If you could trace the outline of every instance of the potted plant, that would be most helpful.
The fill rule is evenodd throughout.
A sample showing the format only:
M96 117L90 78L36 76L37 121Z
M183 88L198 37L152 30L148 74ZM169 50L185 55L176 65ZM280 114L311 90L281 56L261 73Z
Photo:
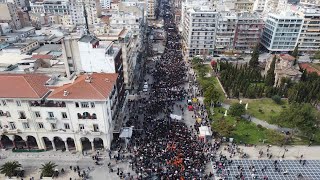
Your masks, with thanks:
M21 166L21 164L17 161L9 161L2 165L0 169L0 173L5 175L5 176L9 178L7 179L12 179L12 177L17 175L18 170Z
M52 179L55 175L56 171L55 173L55 167L56 167L58 166L54 163L50 161L50 162L43 164L42 165L41 169L40 167L41 171L41 175L42 179Z

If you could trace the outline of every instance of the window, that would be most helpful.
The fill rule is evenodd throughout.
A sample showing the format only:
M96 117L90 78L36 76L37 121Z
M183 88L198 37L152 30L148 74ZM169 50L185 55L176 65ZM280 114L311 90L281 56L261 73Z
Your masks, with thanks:
M82 130L84 129L84 124L79 124L79 129Z
M56 128L56 123L51 123L51 127L52 129L56 129L57 127Z
M81 107L84 108L88 108L89 107L89 103L87 102L81 102Z
M37 118L41 118L41 115L39 111L35 111L37 112L34 112L36 117Z
M9 122L9 126L11 130L17 129L16 128L15 123L13 122Z
M79 104L80 103L76 102L75 103L76 108L79 108Z
M70 125L67 123L64 124L65 129L70 129Z
M95 103L93 102L89 103L91 104L91 108L94 108L95 107Z
M63 119L67 119L68 117L67 118L67 113L66 112L62 112L62 117Z
M22 124L24 129L29 129L30 127L28 122L23 122Z
M49 119L50 118L54 118L54 116L53 112L48 112Z
M40 122L39 124L38 122L38 125L39 129L43 129L44 128L44 124Z
M19 114L19 119L26 119L26 116L24 111L20 111L18 112Z
M16 101L17 106L21 106L21 101Z
M99 131L99 127L98 124L93 124L93 128L94 132L98 132Z
M6 100L2 100L2 105L5 106L6 106L7 102L6 104Z

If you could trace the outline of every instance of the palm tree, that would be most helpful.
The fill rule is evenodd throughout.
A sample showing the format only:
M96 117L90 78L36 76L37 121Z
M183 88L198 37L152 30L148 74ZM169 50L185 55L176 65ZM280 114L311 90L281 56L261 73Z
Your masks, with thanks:
M41 173L43 177L52 177L54 174L55 173L54 168L58 166L54 163L51 162L51 161L49 162L41 165L43 166L40 168L42 172L43 173Z
M21 166L21 164L17 161L11 161L7 162L1 166L0 171L1 174L6 174L4 175L10 178L13 176L15 176L17 172L18 168L22 167Z

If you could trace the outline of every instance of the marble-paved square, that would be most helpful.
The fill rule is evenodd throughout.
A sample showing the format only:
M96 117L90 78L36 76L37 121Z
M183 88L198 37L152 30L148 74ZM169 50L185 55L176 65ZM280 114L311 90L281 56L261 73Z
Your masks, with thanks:
M278 166L282 172L276 172L273 164L275 160L233 160L232 164L228 166L230 170L230 174L227 179L237 179L235 177L238 173L238 167L239 165L243 167L243 174L245 177L245 179L252 179L250 169L249 171L249 166L254 166L256 170L256 175L258 175L258 179L262 179L266 175L269 180L291 180L298 179L297 176L301 172L303 179L314 180L320 180L320 160L307 160L305 165L300 164L298 160L286 160L278 161ZM287 171L289 174L284 175L282 171ZM266 166L268 167L263 173L262 170Z

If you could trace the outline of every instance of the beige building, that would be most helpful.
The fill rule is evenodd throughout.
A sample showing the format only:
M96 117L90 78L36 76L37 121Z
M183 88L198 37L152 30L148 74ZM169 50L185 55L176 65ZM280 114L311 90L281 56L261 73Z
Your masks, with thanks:
M147 0L147 19L150 20L155 20L156 18L156 13L155 13L157 2L156 0Z
M21 24L20 20L18 15L16 6L12 3L0 3L0 23L9 23L12 29L20 29L22 27Z
M286 54L278 54L280 55L273 55L268 58L267 61L264 74L266 75L268 70L270 69L270 66L274 56L276 56L275 71L274 70L275 78L275 86L280 85L282 77L283 78L288 78L292 80L293 81L299 81L301 77L302 73L299 70L299 66L297 65L293 66L295 58L293 56Z
M247 11L251 12L253 10L253 6L254 2L250 0L236 0L235 3L235 10L239 12Z

